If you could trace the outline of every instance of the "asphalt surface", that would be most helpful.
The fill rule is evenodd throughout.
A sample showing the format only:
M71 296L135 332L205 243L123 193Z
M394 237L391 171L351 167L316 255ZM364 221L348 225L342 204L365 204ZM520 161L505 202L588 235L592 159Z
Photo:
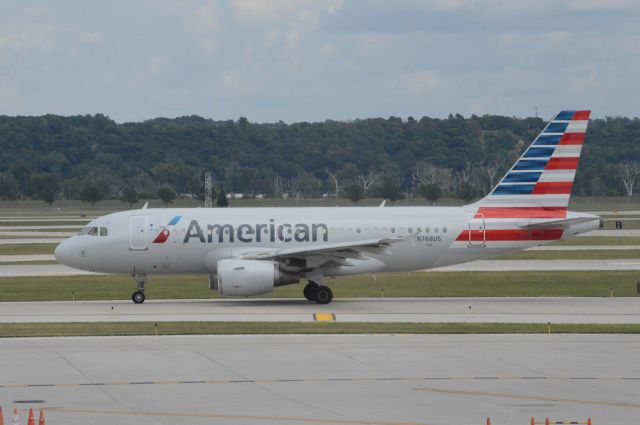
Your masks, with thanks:
M640 270L640 259L609 259L605 260L482 260L451 266L426 270L425 272L440 271L567 271L602 270L606 271L627 270ZM61 264L47 264L41 265L23 264L0 265L0 277L45 276L95 275L96 273L75 269Z
M321 306L302 299L233 299L211 300L148 300L139 306L129 301L3 302L0 311L0 323L69 322L118 322L141 321L151 322L170 321L243 321L276 322L289 321L310 322L316 320L316 313L330 313L338 322L407 322L542 323L640 323L640 298L517 298L398 298L376 299L336 299L331 304Z
M178 424L417 424L452 425L484 424L488 416L494 424L528 424L533 416L539 421L586 421L589 416L594 424L637 425L640 414L640 336L618 335L289 335L263 336L95 337L10 339L0 340L0 403L5 409L6 424L11 406L18 405L23 424L29 407L45 407L49 425Z

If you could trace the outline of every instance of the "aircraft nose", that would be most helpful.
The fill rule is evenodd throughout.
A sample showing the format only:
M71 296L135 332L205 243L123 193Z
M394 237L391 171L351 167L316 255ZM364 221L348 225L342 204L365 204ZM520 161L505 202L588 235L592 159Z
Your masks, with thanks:
M70 245L68 240L61 242L54 250L54 255L57 261L63 264L68 264L71 254Z

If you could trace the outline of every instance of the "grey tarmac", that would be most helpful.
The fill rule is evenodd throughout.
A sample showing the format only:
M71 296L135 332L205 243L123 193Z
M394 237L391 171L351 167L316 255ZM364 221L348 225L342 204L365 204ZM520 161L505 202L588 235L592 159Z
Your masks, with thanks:
M366 322L461 323L467 322L480 323L599 323L603 324L640 323L640 298L550 298L544 297L528 298L522 297L506 298L432 298L336 299L330 305L322 306L300 299L236 299L200 300L149 300L140 305L124 300L104 301L4 302L0 304L0 323L75 322L116 322L207 321L314 322L316 313L332 313L338 322Z
M434 269L425 270L422 272L463 271L568 271L599 270L611 271L618 270L640 270L640 259L624 259L618 260L609 259L605 260L483 260ZM0 277L41 276L93 275L98 274L73 268L59 264L31 265L21 265L6 265L0 266Z
M529 424L530 418L585 422L590 416L594 424L637 425L640 414L640 335L300 335L248 336L91 337L10 339L0 340L0 403L7 413L16 401L42 401L38 403L17 404L24 424L28 407L46 408L47 424L84 425L134 424L139 425L262 424L419 424L452 425L484 424L488 416L494 424Z

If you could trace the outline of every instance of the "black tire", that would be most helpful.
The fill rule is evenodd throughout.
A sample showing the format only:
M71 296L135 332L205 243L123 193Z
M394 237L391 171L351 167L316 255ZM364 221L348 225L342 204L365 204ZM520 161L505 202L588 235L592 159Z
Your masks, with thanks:
M309 282L304 288L303 293L305 298L310 301L315 301L316 299L316 294L319 287L318 283L313 282Z
M315 301L319 304L328 304L332 301L333 297L333 294L330 288L326 286L319 286L316 292L316 297Z
M143 292L141 291L135 291L132 295L132 300L134 303L139 304L143 303L145 300L145 296Z

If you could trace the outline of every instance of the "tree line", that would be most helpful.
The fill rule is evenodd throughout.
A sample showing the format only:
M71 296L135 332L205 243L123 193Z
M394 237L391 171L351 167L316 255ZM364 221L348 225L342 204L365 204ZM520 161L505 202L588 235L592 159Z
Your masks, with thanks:
M419 119L375 118L349 121L253 123L245 119L218 121L191 116L172 119L160 118L139 122L117 124L103 114L78 116L0 117L0 199L41 199L50 203L57 199L81 199L91 203L119 198L132 205L142 198L159 198L168 203L180 196L199 198L204 196L203 175L207 170L213 175L219 201L221 193L241 193L245 196L296 197L330 196L358 201L373 196L395 201L406 196L421 196L435 204L442 196L454 196L467 201L486 194L544 126L540 118L519 118L491 115L464 117L458 114L443 119L424 117ZM610 117L591 121L573 193L581 195L631 195L636 184L635 169L629 165L640 159L640 118Z

